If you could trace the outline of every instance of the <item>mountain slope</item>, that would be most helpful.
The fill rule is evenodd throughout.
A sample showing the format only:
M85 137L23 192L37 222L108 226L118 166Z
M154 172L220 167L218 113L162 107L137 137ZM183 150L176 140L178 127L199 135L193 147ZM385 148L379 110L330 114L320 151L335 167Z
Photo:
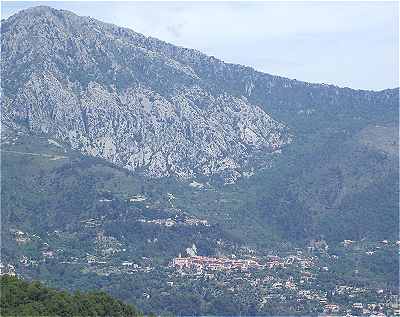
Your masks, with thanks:
M58 139L69 142L73 149L78 149L83 153L104 158L120 166L152 176L173 176L190 177L196 175L220 175L228 182L254 169L268 166L273 152L291 141L291 137L284 125L275 121L257 105L249 103L244 96L237 97L223 91L217 94L210 93L204 83L190 67L148 48L141 47L134 36L127 39L116 34L122 29L90 19L78 17L70 13L43 7L39 7L24 11L2 23L2 70L6 78L3 83L2 111L4 124L25 128L34 133L46 133ZM23 59L13 52L23 52Z

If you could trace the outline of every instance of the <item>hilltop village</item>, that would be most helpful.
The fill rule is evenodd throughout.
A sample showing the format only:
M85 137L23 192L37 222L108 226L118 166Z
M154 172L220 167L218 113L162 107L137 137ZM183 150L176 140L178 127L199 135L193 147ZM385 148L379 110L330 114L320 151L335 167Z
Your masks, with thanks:
M242 270L246 270L250 268L261 268L262 266L254 260L238 260L226 258L217 258L201 256L192 256L184 258L180 257L173 259L172 266L179 270L186 269L192 269L197 271L197 272L205 270L236 270L234 269Z
M322 283L333 275L340 260L338 255L329 255L328 246L324 241L313 241L307 250L297 250L281 255L256 256L250 253L245 259L239 259L235 256L215 258L195 255L190 247L187 257L178 256L171 261L170 266L175 269L175 273L170 275L170 280L176 279L168 282L171 287L184 288L183 283L194 283L203 279L209 281L215 288L216 292L227 292L239 300L243 296L248 296L248 286L257 290L252 296L256 297L258 310L275 308L289 304L294 308L293 312L300 312L306 307L312 306L312 310L317 314L356 316L362 315L379 316L400 316L399 293L383 288L370 288L353 282L341 283L330 288ZM365 250L367 244L345 239L341 244L342 249L348 252L361 252L367 257L373 257L375 253L383 249L393 248L398 249L400 241L383 241L369 245ZM359 272L356 266L353 272L356 276Z
M243 311L250 315L281 314L291 309L290 314L346 315L391 316L400 315L399 296L395 280L398 272L384 271L380 264L398 258L400 241L371 241L365 240L355 241L346 239L336 245L330 245L323 239L311 240L304 248L284 247L274 250L262 250L236 244L218 237L219 230L205 220L182 212L174 206L175 197L170 193L166 199L167 208L160 213L144 194L126 196L125 202L132 208L129 230L136 228L140 233L141 244L135 243L141 249L132 249L132 245L122 235L118 237L106 229L112 222L104 216L81 219L76 230L82 231L82 239L76 232L56 230L42 234L24 231L18 228L9 229L15 248L14 260L5 260L0 265L0 275L15 275L34 279L45 274L61 274L57 270L78 276L76 280L89 285L94 281L101 284L115 296L123 298L124 294L131 294L141 306L150 310L156 299L161 303L174 303L167 312L190 309L195 314L197 304L187 304L200 298L209 297L216 307L225 306L224 311ZM207 245L201 240L189 243L182 240L180 248L166 252L162 258L158 255L166 249L158 247L166 237L161 234L164 230L197 234L200 238L202 231L217 235L209 243L214 251L207 253ZM393 284L369 282L369 271L385 274L381 280L392 280ZM106 206L114 201L106 196L98 200L100 204ZM109 288L108 280L118 280L118 289ZM118 219L129 219L127 213L119 213ZM387 268L396 268L395 263L388 263ZM193 294L191 299L185 298L186 294ZM172 298L180 298L175 304Z
M339 278L342 262L357 256L360 261L371 261L382 252L398 252L400 241L386 241L372 242L345 240L337 247L340 252L331 253L325 240L311 241L307 248L265 254L247 247L233 248L230 254L211 256L198 255L198 248L194 243L165 264L154 262L150 257L132 258L128 255L123 243L99 230L94 242L94 253L81 256L66 257L62 249L51 249L50 244L44 243L40 254L37 258L22 256L18 263L4 263L0 265L1 274L16 275L23 274L55 262L99 276L125 276L133 278L132 283L140 277L148 279L157 278L160 289L142 289L140 295L145 303L160 295L166 297L190 291L198 290L205 296L220 297L230 301L236 300L238 304L251 302L256 312L273 312L277 314L288 307L293 307L293 314L308 310L321 315L343 315L396 316L400 315L399 297L397 292L389 287L370 286L357 280L361 268L353 267L351 272L344 272L353 278ZM20 246L27 245L41 237L14 229L15 242ZM323 282L337 279L338 283L334 285ZM85 224L94 224L92 220Z

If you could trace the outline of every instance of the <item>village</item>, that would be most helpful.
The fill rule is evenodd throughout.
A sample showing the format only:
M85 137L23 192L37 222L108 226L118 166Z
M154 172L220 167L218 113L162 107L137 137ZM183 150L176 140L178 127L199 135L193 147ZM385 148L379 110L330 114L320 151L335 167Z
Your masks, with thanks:
M213 286L214 294L230 293L239 298L255 299L260 310L272 303L290 304L298 312L311 305L316 313L324 315L345 315L400 316L399 295L393 290L363 286L350 282L338 285L330 289L321 285L321 278L334 276L330 271L338 260L340 256L327 254L328 246L323 242L314 240L306 250L298 250L282 255L274 255L256 256L252 253L240 260L236 256L226 257L214 257L198 256L194 245L186 250L187 256L183 257L180 255L172 260L169 266L175 270L169 277L168 285L178 290L185 287L184 284L195 284L204 279ZM367 258L373 256L377 250L391 247L398 250L399 241L389 241L385 240L374 243L363 244L358 241L345 240L340 244L344 250L361 252ZM249 287L254 290L249 295ZM357 274L357 267L353 274Z
M246 270L250 268L259 268L262 266L254 260L238 260L226 258L217 258L201 256L192 256L187 258L179 257L173 259L172 266L180 270L185 269L194 269L198 271L207 270L232 270L237 269L242 270Z
M239 301L252 301L259 311L267 310L274 306L294 307L293 314L311 309L321 315L347 315L400 316L400 311L398 291L389 288L372 286L357 282L356 278L345 279L336 285L324 285L325 281L336 281L336 273L343 258L356 258L369 262L384 251L398 253L400 241L364 241L342 240L334 253L324 240L311 241L307 247L276 252L255 250L245 246L233 247L222 241L216 241L222 251L217 255L200 255L197 245L193 243L176 256L167 260L164 264L147 257L135 257L130 254L125 243L99 229L92 243L92 251L77 255L71 255L63 248L55 247L36 234L13 229L12 233L16 244L23 248L33 243L40 243L40 251L36 256L20 255L18 263L0 263L0 275L18 275L55 262L72 267L84 274L93 273L99 277L115 275L126 276L140 276L145 279L155 276L161 282L159 292L165 295L188 292L188 289L198 289L208 296L232 296ZM62 232L55 231L47 235L52 239L64 237ZM96 230L96 221L89 219L83 223ZM143 296L150 299L156 291L143 290ZM360 267L354 266L350 276L358 277ZM168 226L170 220L172 226L176 224L172 218L158 225Z

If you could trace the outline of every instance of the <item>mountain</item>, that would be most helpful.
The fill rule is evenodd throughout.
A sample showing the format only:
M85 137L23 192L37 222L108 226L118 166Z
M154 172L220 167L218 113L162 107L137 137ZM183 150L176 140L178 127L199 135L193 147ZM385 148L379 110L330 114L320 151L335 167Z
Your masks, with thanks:
M138 305L144 313L234 315L238 310L249 315L316 313L312 308L293 298L293 305L281 303L278 310L265 302L264 293L280 296L277 289L259 290L260 285L282 283L287 271L251 273L251 290L240 273L231 286L231 273L209 272L179 275L170 264L177 255L197 254L209 257L268 260L270 256L295 257L314 263L312 285L295 268L291 277L302 287L330 292L339 278L342 284L368 288L374 295L379 287L395 293L396 243L399 227L398 139L399 89L368 91L298 81L259 72L249 67L227 63L194 50L178 47L133 31L61 10L40 6L21 11L1 22L1 50L2 54L1 149L2 262L15 264L18 274L30 279L41 279L50 285L70 290L100 288L124 300ZM240 297L230 296L232 287L240 293ZM354 250L349 247L343 241L354 241ZM317 247L322 253L308 253ZM370 253L378 255L371 261Z
M66 142L83 153L104 158L120 166L152 176L176 175L183 177L217 174L231 182L241 175L250 173L268 165L271 154L290 143L293 137L288 128L294 119L301 122L311 112L313 117L358 114L367 121L376 111L380 117L397 108L394 102L399 91L390 90L377 93L304 83L257 72L247 67L228 64L196 51L177 47L152 38L147 38L130 30L103 23L90 18L79 17L69 12L45 7L36 7L22 11L2 23L2 70L4 75L2 111L4 123L25 128L34 133L46 133Z
M284 125L274 120L258 106L249 102L242 96L236 96L227 91L214 92L209 90L205 79L200 77L191 65L170 57L148 43L139 34L87 18L82 18L67 12L59 11L44 7L24 11L16 18L12 17L3 23L2 51L4 52L2 68L6 78L3 85L5 122L24 127L33 133L45 133L70 144L72 148L79 149L82 153L100 157L133 171L143 171L147 175L156 177L174 175L183 177L220 174L232 181L242 174L267 165L273 152L290 142L291 138ZM23 53L23 59L12 51Z
M24 10L2 22L2 126L25 131L30 134L45 135L83 154L100 158L141 175L158 178L168 176L229 184L278 164L285 167L271 169L281 175L287 167L295 165L288 176L281 179L291 202L296 201L296 209L305 209L304 220L311 215L339 209L345 203L353 205L352 201L375 186L384 187L387 180L391 185L397 172L398 148L398 112L399 90L367 91L301 82L258 72L248 67L225 63L194 50L177 47L153 38L146 37L133 31L61 10L41 6ZM277 209L279 214L282 207L281 203ZM314 233L325 231L317 228Z

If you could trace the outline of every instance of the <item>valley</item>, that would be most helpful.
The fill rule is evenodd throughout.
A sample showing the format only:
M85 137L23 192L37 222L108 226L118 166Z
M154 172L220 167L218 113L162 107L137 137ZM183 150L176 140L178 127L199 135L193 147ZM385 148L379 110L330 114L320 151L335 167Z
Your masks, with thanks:
M40 280L47 286L70 291L102 290L136 307L145 314L174 315L399 315L399 218L399 149L398 134L399 88L373 91L309 83L259 72L249 67L227 63L192 49L183 48L110 24L62 10L39 6L22 11L2 21L1 163L1 275L15 275L28 281Z
M213 212L225 205L231 208L240 201L231 198L238 195L225 185L221 188L209 183L194 186L191 182L165 180L162 186L150 179L141 179L104 161L87 158L65 146L51 142L45 137L28 135L10 130L2 134L2 168L7 167L1 181L27 186L27 195L17 200L13 199L12 187L3 183L2 206L2 263L6 269L26 278L45 280L49 286L71 290L81 289L90 290L95 286L138 307L146 313L176 314L182 311L192 314L228 314L239 310L247 314L261 315L267 313L279 314L291 307L291 314L316 313L375 313L392 314L397 308L396 268L398 264L399 241L393 240L350 239L327 241L323 239L288 244L277 231L250 236L244 231L238 232L247 222L250 227L255 215L247 219L232 208L229 213ZM74 193L84 193L77 206L69 202L72 189ZM16 211L27 209L24 219ZM53 215L46 206L56 208ZM66 194L59 197L60 186ZM382 271L382 262L390 270ZM24 155L19 153L32 153L35 148L35 155ZM264 236L269 241L262 241L259 236ZM79 214L70 208L79 208ZM54 156L65 159L54 160Z

